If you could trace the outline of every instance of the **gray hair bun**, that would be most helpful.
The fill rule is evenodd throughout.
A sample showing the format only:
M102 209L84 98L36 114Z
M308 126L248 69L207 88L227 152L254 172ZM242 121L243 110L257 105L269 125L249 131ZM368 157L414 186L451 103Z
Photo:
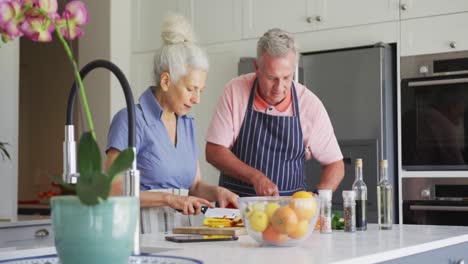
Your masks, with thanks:
M175 44L187 42L194 42L195 40L194 34L193 30L191 26L183 16L179 15L171 14L166 18L164 23L162 27L161 36L163 40L164 44Z

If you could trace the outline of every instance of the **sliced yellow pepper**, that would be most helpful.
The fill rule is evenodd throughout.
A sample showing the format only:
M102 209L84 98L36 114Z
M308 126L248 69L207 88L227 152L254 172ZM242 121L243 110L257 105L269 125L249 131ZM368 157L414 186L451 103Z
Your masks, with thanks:
M215 227L231 227L232 225L232 221L231 219L213 218L206 218L203 220L203 224L204 226Z

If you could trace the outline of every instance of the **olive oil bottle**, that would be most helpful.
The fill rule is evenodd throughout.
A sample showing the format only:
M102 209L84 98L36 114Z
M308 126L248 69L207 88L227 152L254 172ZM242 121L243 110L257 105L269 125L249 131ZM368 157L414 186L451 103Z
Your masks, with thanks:
M388 230L392 229L393 213L393 189L391 184L388 179L388 164L387 160L381 160L380 165L380 181L377 187L378 212L378 224L380 229L384 230Z

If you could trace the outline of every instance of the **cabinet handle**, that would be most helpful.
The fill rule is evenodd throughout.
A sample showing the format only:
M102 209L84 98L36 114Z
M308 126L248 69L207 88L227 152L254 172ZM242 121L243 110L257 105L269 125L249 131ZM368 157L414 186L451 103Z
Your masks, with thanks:
M321 22L323 20L322 16L317 16L316 19L317 22Z
M456 46L456 42L451 42L450 45L451 48L456 48L457 44Z
M408 5L406 4L402 4L401 6L401 10L406 11L407 11L408 7Z
M46 229L40 229L36 231L34 235L37 238L41 238L48 237L49 235L49 231Z
M313 18L311 17L307 17L306 21L309 23L312 23L313 22Z

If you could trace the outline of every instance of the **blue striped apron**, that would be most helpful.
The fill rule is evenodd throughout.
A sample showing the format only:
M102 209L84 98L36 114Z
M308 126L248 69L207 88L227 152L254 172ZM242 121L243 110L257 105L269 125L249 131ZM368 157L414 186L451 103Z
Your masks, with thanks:
M296 191L305 189L304 169L305 149L299 115L298 101L294 83L292 85L293 100L294 112L293 116L275 116L260 112L254 111L253 105L257 83L257 79L255 79L250 95L246 113L238 136L231 150L241 161L261 171L273 182L277 185L280 196L290 196ZM220 179L220 185L241 196L255 196L256 194L253 185L246 183L228 175L221 174Z

